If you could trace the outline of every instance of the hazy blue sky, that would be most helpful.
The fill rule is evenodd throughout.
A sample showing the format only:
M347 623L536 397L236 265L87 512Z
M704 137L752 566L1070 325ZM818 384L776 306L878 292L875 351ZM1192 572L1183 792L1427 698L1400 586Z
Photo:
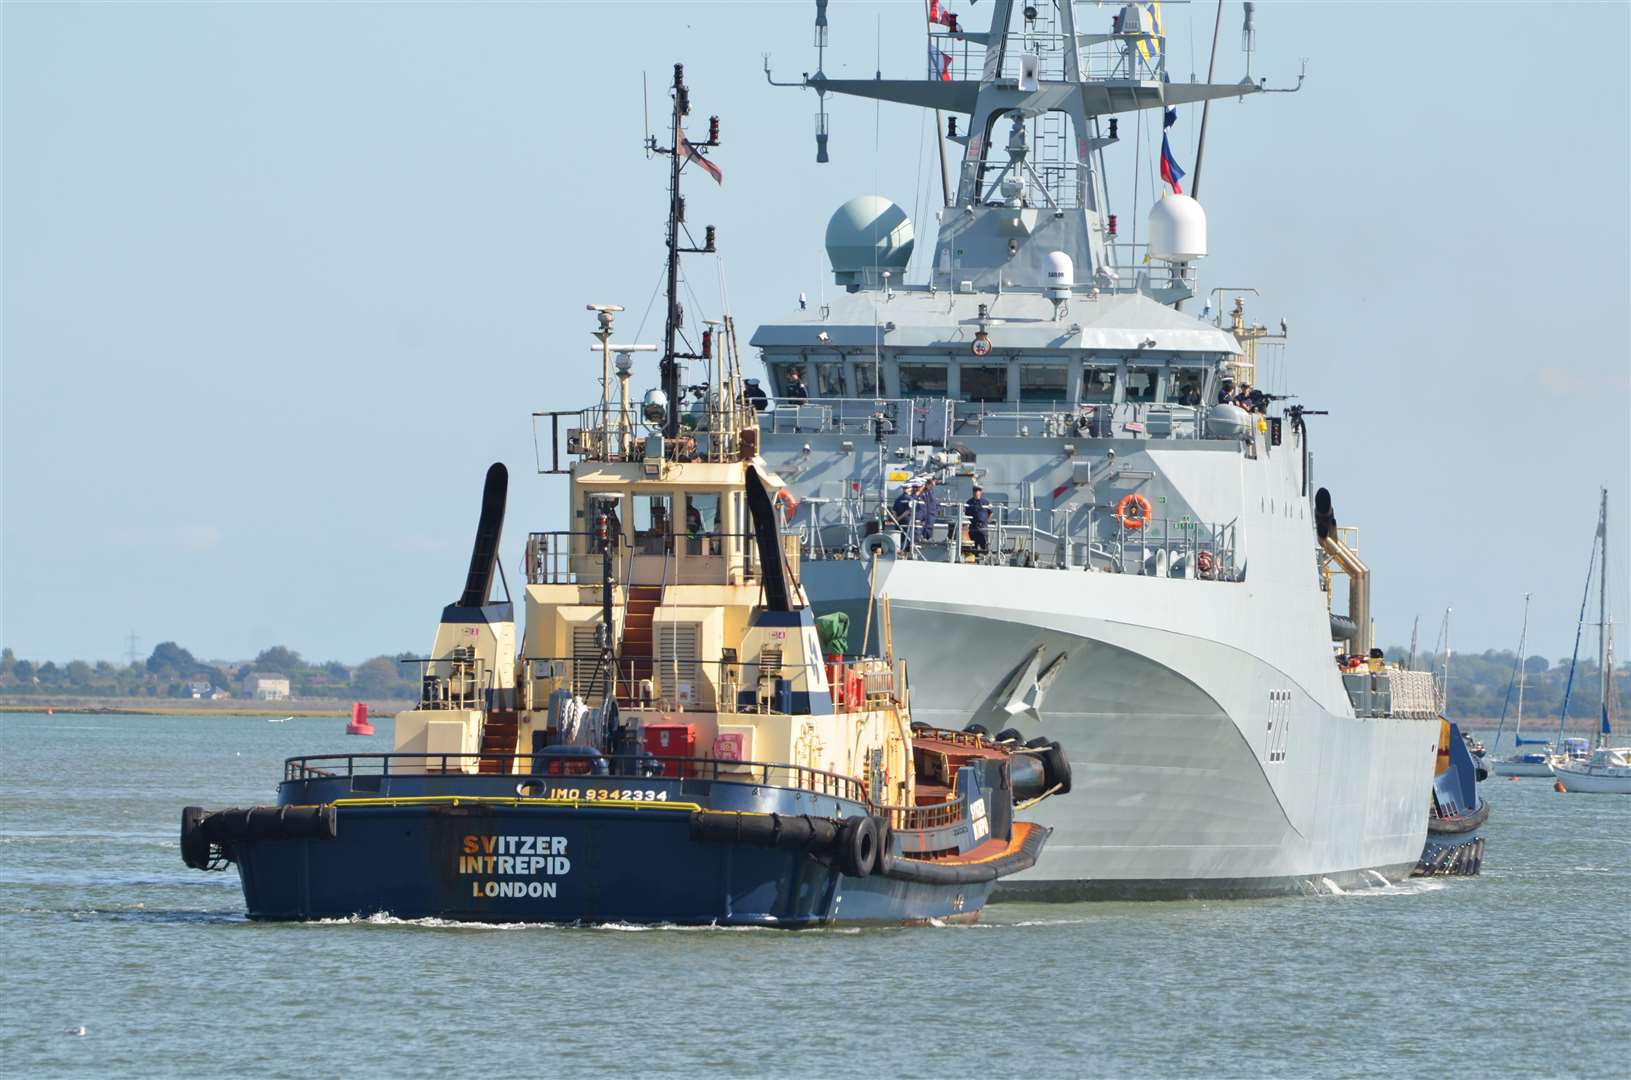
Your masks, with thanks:
M3 642L29 658L118 658L133 628L145 649L171 638L210 658L245 657L274 642L342 661L428 645L439 610L460 589L485 465L503 459L514 475L504 559L513 581L526 528L560 528L564 479L535 477L529 412L587 404L595 394L585 301L622 302L631 338L659 276L665 171L640 153L642 70L659 110L672 61L686 61L697 121L723 116L725 188L692 182L690 221L716 223L743 334L820 288L824 221L846 197L875 190L917 211L920 237L931 233L932 146L915 111L840 100L833 108L832 165L813 165L813 94L765 86L759 54L769 51L782 78L813 68L810 2L548 5L4 4ZM1291 322L1287 385L1332 414L1313 429L1318 471L1374 571L1380 639L1403 643L1418 612L1429 646L1444 606L1454 604L1458 648L1513 647L1523 591L1535 592L1531 646L1555 658L1570 646L1600 484L1611 487L1619 614L1625 615L1631 400L1627 4L1259 4L1255 71L1285 84L1309 58L1304 91L1214 107L1202 191L1213 231L1202 284L1260 287L1259 318ZM920 5L833 2L828 72L871 75L881 33L884 74L915 77L924 65ZM1174 79L1204 70L1213 7L1167 7ZM1125 181L1155 160L1126 137L1109 158L1120 210L1130 210ZM1240 77L1239 3L1226 5L1218 77ZM715 267L695 258L690 272L704 304L717 304ZM1175 129L1180 160L1191 167L1198 106ZM1114 8L1080 4L1083 22L1107 21ZM951 0L973 26L989 9Z

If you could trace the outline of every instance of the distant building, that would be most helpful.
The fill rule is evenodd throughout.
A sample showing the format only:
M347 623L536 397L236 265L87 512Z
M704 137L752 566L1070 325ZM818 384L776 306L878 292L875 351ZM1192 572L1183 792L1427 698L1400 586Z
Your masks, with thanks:
M243 693L251 699L266 701L287 700L290 696L290 682L287 676L262 673L251 673L243 678Z

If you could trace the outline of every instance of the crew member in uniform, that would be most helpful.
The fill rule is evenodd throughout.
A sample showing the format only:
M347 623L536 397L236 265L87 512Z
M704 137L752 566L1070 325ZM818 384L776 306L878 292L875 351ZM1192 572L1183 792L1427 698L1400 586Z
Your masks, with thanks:
M768 397L756 378L749 378L744 380L743 396L747 404L758 412L765 412L768 407Z
M807 400L809 396L807 386L803 383L798 370L793 370L788 373L788 380L784 397L790 400L800 401Z
M972 494L965 507L965 515L968 519L970 540L977 555L987 554L989 548L989 538L987 528L993 505L985 499L982 487L975 485L972 490Z

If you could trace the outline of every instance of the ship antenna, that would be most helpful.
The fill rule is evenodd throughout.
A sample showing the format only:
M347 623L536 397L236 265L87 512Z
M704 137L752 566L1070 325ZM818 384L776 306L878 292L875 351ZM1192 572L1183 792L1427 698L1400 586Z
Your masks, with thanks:
M688 90L684 82L684 65L676 62L672 89L673 105L670 144L666 147L657 146L654 137L647 144L652 152L670 156L670 202L666 239L667 254L666 289L667 307L661 367L661 389L668 402L662 432L667 439L678 434L681 390L680 361L686 359L709 359L712 331L704 333L702 354L681 352L676 348L683 325L683 309L679 301L679 258L682 253L715 253L715 227L706 225L704 245L700 247L681 247L684 218L684 201L680 187L681 170L686 161L695 161L721 184L722 172L707 159L701 150L719 146L719 117L711 116L709 120L709 136L706 142L692 142L684 136L683 119L690 111Z
M1209 114L1210 99L1203 102L1202 118L1199 132L1193 178L1190 191L1191 197L1198 199L1199 189ZM1220 34L1223 0L1218 1L1206 83L1211 84L1214 79L1218 42Z

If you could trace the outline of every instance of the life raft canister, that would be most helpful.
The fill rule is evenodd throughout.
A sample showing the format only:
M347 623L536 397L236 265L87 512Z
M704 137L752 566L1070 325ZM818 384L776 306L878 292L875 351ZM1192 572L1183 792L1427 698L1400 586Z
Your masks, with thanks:
M783 487L778 490L773 498L773 502L781 505L784 523L791 523L797 511L798 501L787 488Z
M1123 528L1131 530L1142 529L1149 520L1152 513L1151 503L1144 496L1134 493L1129 493L1120 500L1116 507L1115 516Z

